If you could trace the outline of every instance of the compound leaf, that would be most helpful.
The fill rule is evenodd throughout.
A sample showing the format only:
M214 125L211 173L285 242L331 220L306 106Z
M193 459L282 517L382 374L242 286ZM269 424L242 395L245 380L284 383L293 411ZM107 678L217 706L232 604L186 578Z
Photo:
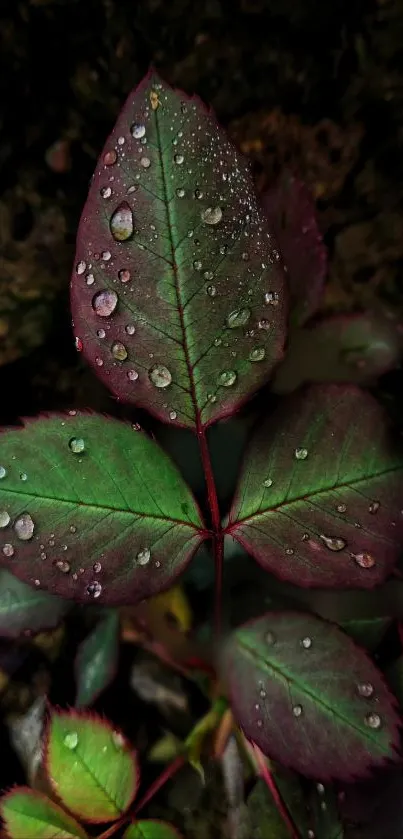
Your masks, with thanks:
M150 438L128 425L102 416L79 414L42 418L28 423L24 429L6 432L0 436L0 505L3 512L0 546L1 561L26 582L49 589L54 593L88 603L95 598L104 604L132 603L150 596L167 587L186 565L203 538L200 515L192 495L171 461Z
M116 672L119 652L119 610L109 610L98 622L93 629L80 645L75 662L75 672L77 691L75 706L81 708L92 704L98 696L111 682Z
M170 825L164 822L156 820L141 820L130 825L125 832L122 839L181 839L181 836L177 830Z
M80 223L71 295L76 344L110 390L120 398L146 408L163 420L195 429L232 413L252 393L262 385L283 353L286 313L283 269L266 218L255 193L248 165L236 151L211 113L201 102L169 87L152 71L129 97L100 157Z
M19 580L12 574L3 568L0 572L0 636L15 638L28 631L33 633L56 627L70 608L72 604L64 599L29 586Z
M77 822L59 806L43 795L26 787L19 787L12 790L1 799L0 812L10 839L62 839L86 839L87 834Z
M383 411L371 396L353 387L331 386L312 386L307 393L290 399L271 417L258 428L247 449L227 529L258 561L265 569L299 586L344 587L370 588L379 583L389 574L400 553L403 534L402 500L403 496L403 456L394 446Z
M266 755L303 774L318 779L351 779L367 776L371 769L395 758L399 742L399 718L395 709L397 703L387 687L380 673L364 651L335 626L311 615L295 612L271 612L239 628L228 640L223 666L234 713L247 737L256 743Z

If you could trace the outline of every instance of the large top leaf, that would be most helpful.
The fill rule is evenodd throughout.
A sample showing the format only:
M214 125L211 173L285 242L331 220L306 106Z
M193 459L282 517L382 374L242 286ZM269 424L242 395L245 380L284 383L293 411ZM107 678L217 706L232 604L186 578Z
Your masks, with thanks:
M257 201L248 165L238 154L213 116L196 98L190 98L164 84L151 72L129 97L100 157L80 224L72 286L72 308L77 344L105 384L120 398L143 406L164 420L195 429L232 412L251 393L261 385L283 353L285 314L282 266L265 217Z
M43 795L26 787L16 787L1 799L0 811L6 827L8 836L12 839L50 839L86 839L87 835L83 828L67 813L55 803Z
M26 582L79 601L114 604L131 603L161 591L184 568L202 539L200 516L195 501L180 475L169 459L152 440L129 425L103 417L84 415L53 416L31 422L22 430L5 432L0 437L0 558L12 571Z
M293 612L271 612L237 629L228 641L224 665L233 710L248 738L254 741L266 755L306 775L319 779L351 779L368 775L371 768L396 758L399 741L399 718L396 712L396 703L379 672L364 651L335 626L311 615Z
M305 394L291 399L258 429L247 450L227 530L269 571L300 586L371 587L383 580L390 571L400 552L403 535L402 501L403 497L403 456L392 446L383 411L371 397L353 387L314 386Z

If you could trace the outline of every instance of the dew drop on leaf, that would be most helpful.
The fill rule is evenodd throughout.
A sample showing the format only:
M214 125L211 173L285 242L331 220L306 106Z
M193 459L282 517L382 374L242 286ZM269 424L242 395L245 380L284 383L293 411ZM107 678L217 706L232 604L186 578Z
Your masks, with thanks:
M317 788L317 792L321 795L323 795L325 792L325 788L323 784L322 783L318 783L316 787Z
M346 547L347 541L339 537L330 537L323 535L325 534L320 534L320 539L330 551L337 552L342 550Z
M312 640L309 636L305 637L301 640L301 646L305 649L310 649L312 645Z
M217 290L215 286L213 285L209 285L208 287L207 285L206 291L209 296L212 297L216 296Z
M24 481L24 483L27 479L28 478L27 473L23 472L21 473L20 474L20 480Z
M137 563L142 566L147 565L151 557L151 552L149 548L144 548L138 552L136 558Z
M270 488L273 484L273 480L270 478L268 478L264 480L263 484L266 488Z
M364 553L352 554L352 557L359 566L365 569L373 568L376 563L375 558L370 553L362 552Z
M237 373L232 370L227 371L222 371L219 375L217 380L219 385L225 387L229 387L235 384L237 377Z
M262 330L268 331L270 328L270 324L269 320L265 319L261 319L258 323L258 328Z
M93 285L95 281L95 278L93 274L91 273L89 273L86 277L86 284L89 286Z
M127 240L132 236L134 229L133 213L129 205L125 201L119 205L112 215L110 222L110 228L113 238L117 241L122 242Z
M112 731L111 738L114 746L118 749L122 749L125 743L124 739L121 733L116 731Z
M83 344L82 340L78 337L76 337L75 340L75 347L78 352L82 352L83 348Z
M261 689L259 693L259 694L262 699L266 698L267 694L265 690L263 689Z
M232 329L241 327L246 325L249 320L251 313L250 308L243 308L232 311L228 316L226 320L227 326Z
M203 222L209 225L216 225L221 221L222 217L222 209L218 206L216 207L209 207L202 211L201 216Z
M137 123L133 123L131 127L131 132L132 136L136 139L140 139L145 136L146 129L144 124Z
M79 739L78 736L77 732L71 732L67 734L66 734L64 738L63 742L66 747L71 750L75 750L78 744Z
M7 557L11 557L15 554L15 550L12 544L8 543L6 543L3 547L2 551L5 556Z
M183 164L184 160L184 158L183 154L175 154L174 157L174 162L179 165Z
M0 528L4 528L8 526L10 522L10 516L8 512L6 511L0 511Z
M346 512L347 508L346 504L342 503L338 505L337 506L337 511L340 513L344 513Z
M173 422L177 417L177 412L173 410L172 409L169 413L169 417Z
M98 330L97 331L97 337L101 338L101 339L105 338L105 336L106 334L104 329L100 329Z
M127 376L130 381L135 381L139 378L139 374L138 373L135 369L132 369L127 372Z
M100 193L102 198L106 199L110 197L112 193L112 190L110 186L101 188Z
M359 695L365 698L370 698L373 696L374 692L374 688L372 684L368 682L362 682L364 683L359 683L357 686L357 690Z
M85 271L87 266L85 261L82 260L78 262L76 266L76 273L79 275L83 274Z
M96 581L90 582L86 588L86 594L91 597L95 599L99 597L100 596L102 591L102 587L99 581L95 580Z
M182 198L185 196L185 190L182 188L178 188L176 191L176 193L177 197Z
M274 633L270 631L268 631L265 635L265 641L267 645L271 646L275 643L276 639Z
M130 272L128 269L123 269L119 270L118 275L119 278L122 283L126 283L130 281L131 277Z
M299 447L295 449L294 454L294 455L297 460L304 460L306 459L308 455L308 450L305 448Z
M28 541L33 537L35 526L32 518L28 512L24 512L17 518L14 524L14 530L18 538L23 541Z
M264 300L265 304L273 306L277 306L279 303L279 295L277 292L273 292L269 291L270 292L266 292L264 296Z
M168 368L161 364L155 364L149 371L149 376L150 380L155 387L160 388L166 388L171 384L172 380L172 375Z
M103 161L106 166L110 166L115 164L117 159L117 154L116 150L111 150L107 152L106 152L104 156Z
M111 258L111 252L108 250L104 250L101 255L103 260L105 261L109 261Z
M56 560L54 563L55 567L63 573L65 574L69 573L70 569L70 563L66 560Z
M380 503L377 501L375 501L370 504L368 509L371 514L375 514L378 510L380 506Z
M7 473L6 468L5 470L4 466L0 466L0 479L2 479L6 477Z
M83 438L72 437L69 441L68 445L73 454L81 454L85 449L85 442Z
M373 729L379 729L381 726L381 719L380 717L377 713L373 712L369 712L365 717L365 722L367 726Z
M148 169L151 165L151 161L147 156L143 156L140 161L140 163L143 168Z
M123 343L116 341L112 346L111 351L114 358L119 361L123 361L127 359L128 353L126 348Z
M196 271L200 271L202 267L202 262L199 260L195 260L193 263L193 267Z
M303 710L301 705L298 704L293 706L293 715L298 718L299 717L303 714L302 713Z
M97 292L92 299L92 306L96 314L100 317L108 317L113 314L117 306L118 300L118 296L115 291L107 289Z
M250 352L249 356L249 360L252 362L257 362L262 361L265 357L265 351L264 347L256 347Z
M101 562L97 561L93 564L93 569L95 573L101 573L99 572L103 569L102 568Z

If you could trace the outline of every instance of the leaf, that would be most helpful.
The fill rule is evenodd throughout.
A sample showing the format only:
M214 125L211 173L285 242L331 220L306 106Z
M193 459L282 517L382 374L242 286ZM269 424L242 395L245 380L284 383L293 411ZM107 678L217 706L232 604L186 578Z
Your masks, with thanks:
M307 187L289 171L285 171L278 180L277 184L264 194L262 202L272 229L275 234L287 268L290 297L291 322L296 325L302 325L320 306L327 266L327 252L317 225L315 207L312 197Z
M119 610L109 610L99 621L91 632L80 645L75 664L75 672L77 691L75 706L81 708L92 704L98 696L112 681L116 672L119 652Z
M180 584L178 584L148 600L148 606L151 613L160 616L169 616L174 622L181 632L186 633L190 631L192 623L192 614L190 604L187 598L184 590Z
M313 832L315 839L344 839L345 834L343 826L339 816L335 793L330 789L325 789L323 784L316 784L316 790L311 796L311 804L313 815L313 822L314 828Z
M186 565L203 538L202 523L195 501L175 467L157 445L143 433L133 430L129 425L101 416L82 414L42 418L28 423L24 429L6 432L0 436L0 466L5 474L0 481L0 501L4 525L1 532L0 551L1 561L26 582L50 589L55 593L87 603L94 599L107 605L132 603L150 596L169 586Z
M289 839L289 830L279 812L276 804L264 781L259 779L247 799L248 817L250 831L249 835L250 839L268 839L272 837L276 839ZM294 823L298 826L301 836L309 836L307 825L307 816L301 786L297 777L283 772L275 772L274 778L284 803Z
M0 636L16 638L28 631L32 633L55 627L60 622L71 606L69 602L59 597L38 590L23 583L12 574L4 569L0 571Z
M311 615L295 612L271 612L241 627L229 637L223 664L234 714L249 739L255 742L266 755L303 774L314 778L347 780L367 776L371 768L396 758L395 752L399 744L399 718L395 710L396 702L386 685L381 674L363 651L335 626Z
M17 787L1 798L0 812L10 839L62 839L86 839L87 835L81 826L59 806L45 796L26 787Z
M181 839L181 836L177 830L165 822L153 820L141 820L129 826L123 835L123 839Z
M151 71L129 97L104 148L92 182L79 227L71 296L76 342L107 387L120 399L139 405L165 421L197 430L232 412L264 383L283 353L286 313L283 269L265 217L256 196L248 164L238 154L211 113L198 99L172 89Z
M401 355L401 338L396 324L381 313L369 312L328 317L310 327L292 332L284 361L277 367L271 388L274 392L282 394L294 391L303 383L323 382L369 384L388 371L398 366Z
M387 630L392 622L392 618L386 617L375 617L373 618L356 619L339 622L342 629L359 644L363 646L373 653L378 648Z
M386 677L391 688L398 701L400 708L403 708L403 655L400 655L388 668L386 672Z
M370 588L380 583L390 572L400 553L403 534L403 517L401 511L403 492L403 458L392 442L383 411L371 397L353 387L313 386L306 393L289 400L258 428L247 449L226 531L241 543L265 569L298 586Z
M46 767L52 785L65 806L75 814L89 822L98 823L116 819L128 809L137 791L140 776L136 753L132 751L127 740L107 722L93 713L53 711L47 732L45 749Z

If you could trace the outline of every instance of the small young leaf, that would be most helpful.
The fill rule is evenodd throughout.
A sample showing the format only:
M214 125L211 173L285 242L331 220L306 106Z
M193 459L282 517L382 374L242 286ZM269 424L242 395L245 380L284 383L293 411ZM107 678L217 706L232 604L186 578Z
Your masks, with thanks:
M26 787L17 787L1 798L0 810L8 835L12 839L63 839L86 839L87 835L81 826L59 806L45 796Z
M236 151L212 114L197 98L191 98L163 83L155 73L149 73L128 99L102 152L80 223L71 298L77 345L95 368L97 374L118 397L147 409L165 421L196 429L234 412L239 405L263 384L283 353L286 313L283 269L265 215L257 199L248 165Z
M109 610L99 621L91 632L82 643L77 654L75 665L75 671L77 690L75 706L81 708L92 704L98 696L109 684L112 680L117 668L119 649L119 610Z
M307 776L326 779L352 779L368 775L371 768L393 759L399 743L399 718L395 710L396 702L387 687L381 674L363 651L335 626L308 614L288 612L271 612L239 628L229 639L223 665L234 713L248 738L256 743L265 754Z
M193 497L171 461L150 438L126 424L100 416L83 415L41 417L20 430L6 432L0 436L0 464L5 473L0 482L0 502L3 518L0 540L0 560L26 582L49 589L54 593L88 603L94 600L111 605L137 602L167 587L184 568L203 538L201 518Z
M307 187L289 172L285 171L275 186L263 195L262 202L272 229L275 234L288 271L291 317L292 324L301 325L317 310L320 304L327 267L327 252L317 225L314 202Z
M123 839L181 839L181 836L177 830L170 825L161 821L153 820L141 820L129 826L123 835Z
M299 586L370 588L380 583L390 572L400 553L403 535L403 517L401 513L403 493L403 456L392 444L383 411L371 396L355 387L312 386L307 393L292 398L258 428L247 450L235 498L226 530L248 550L265 569Z
M339 623L342 629L359 644L374 653L379 646L387 630L392 622L392 618L386 617L374 617L374 618L346 620Z
M57 596L39 591L23 583L3 568L0 572L0 636L16 638L28 630L32 633L55 627L71 607L71 603Z
M92 713L60 712L52 712L46 739L46 767L52 785L64 804L74 813L87 821L97 823L116 819L128 809L135 795L139 781L139 770L136 754L130 750L130 745L120 733L104 720Z

